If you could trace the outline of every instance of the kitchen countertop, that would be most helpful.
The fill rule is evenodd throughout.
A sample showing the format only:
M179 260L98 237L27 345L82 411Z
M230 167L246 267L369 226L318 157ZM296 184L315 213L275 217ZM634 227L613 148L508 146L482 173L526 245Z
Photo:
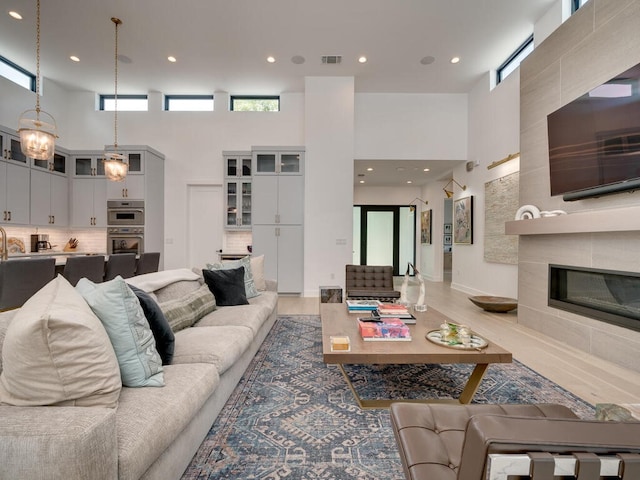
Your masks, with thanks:
M75 252L68 252L51 250L44 252L14 253L7 255L9 259L23 259L34 257L56 257L56 265L64 265L66 262L66 258L70 256L100 255L109 256L105 253L101 252L83 252L79 251Z

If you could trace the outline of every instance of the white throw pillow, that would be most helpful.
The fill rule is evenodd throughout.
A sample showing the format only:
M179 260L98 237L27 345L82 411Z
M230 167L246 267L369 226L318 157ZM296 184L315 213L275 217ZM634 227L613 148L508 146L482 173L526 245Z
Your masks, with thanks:
M117 276L113 280L102 283L94 283L85 278L80 279L76 288L103 324L108 334L116 354L120 368L123 385L129 387L158 386L164 386L162 360L156 348L154 337L137 297L121 277Z
M0 404L23 406L41 406L48 405L116 408L122 386L117 359L104 327L81 296L60 274L30 298L18 311L7 329L3 345L3 370L0 376Z
M257 256L251 256L250 264L253 276L254 283L258 291L265 291L267 287L264 274L264 255Z

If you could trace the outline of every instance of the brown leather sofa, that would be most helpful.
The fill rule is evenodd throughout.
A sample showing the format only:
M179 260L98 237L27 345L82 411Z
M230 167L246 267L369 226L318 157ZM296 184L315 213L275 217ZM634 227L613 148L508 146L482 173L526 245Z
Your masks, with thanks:
M347 299L377 299L385 302L394 301L400 297L400 292L394 290L393 281L393 266L348 265L346 265L346 295Z
M608 422L580 419L567 407L550 404L526 405L461 405L394 403L391 407L391 419L406 477L411 480L485 480L487 473L487 460L490 454L527 454L531 460L532 476L535 480L553 479L554 458L561 454L573 454L581 480L596 480L600 478L600 455L619 455L620 464L618 479L640 479L640 422Z

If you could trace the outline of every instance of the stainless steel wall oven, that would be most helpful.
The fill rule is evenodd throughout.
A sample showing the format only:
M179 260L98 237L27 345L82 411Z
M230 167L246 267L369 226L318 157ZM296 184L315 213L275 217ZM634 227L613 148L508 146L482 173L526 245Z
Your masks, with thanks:
M143 253L144 249L144 227L138 226L133 227L107 227L107 254L132 253L139 255Z

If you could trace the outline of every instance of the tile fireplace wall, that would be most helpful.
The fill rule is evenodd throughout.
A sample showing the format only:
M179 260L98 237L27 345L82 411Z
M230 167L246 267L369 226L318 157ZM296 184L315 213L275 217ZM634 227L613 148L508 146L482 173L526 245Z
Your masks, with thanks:
M520 235L519 246L518 322L589 353L640 372L640 333L593 319L547 307L548 269L549 263L603 269L640 272L640 229L627 229L623 227L611 232L589 226L589 213L609 209L616 213L625 207L640 205L640 192L618 194L607 197L570 202L549 195L548 147L546 117L550 113L612 77L640 62L640 0L591 0L538 46L520 67L521 103L520 140L521 144L520 205L534 204L542 210L566 210L569 214L584 211L586 227L569 234L560 227L557 232ZM591 225L598 223L595 215Z

